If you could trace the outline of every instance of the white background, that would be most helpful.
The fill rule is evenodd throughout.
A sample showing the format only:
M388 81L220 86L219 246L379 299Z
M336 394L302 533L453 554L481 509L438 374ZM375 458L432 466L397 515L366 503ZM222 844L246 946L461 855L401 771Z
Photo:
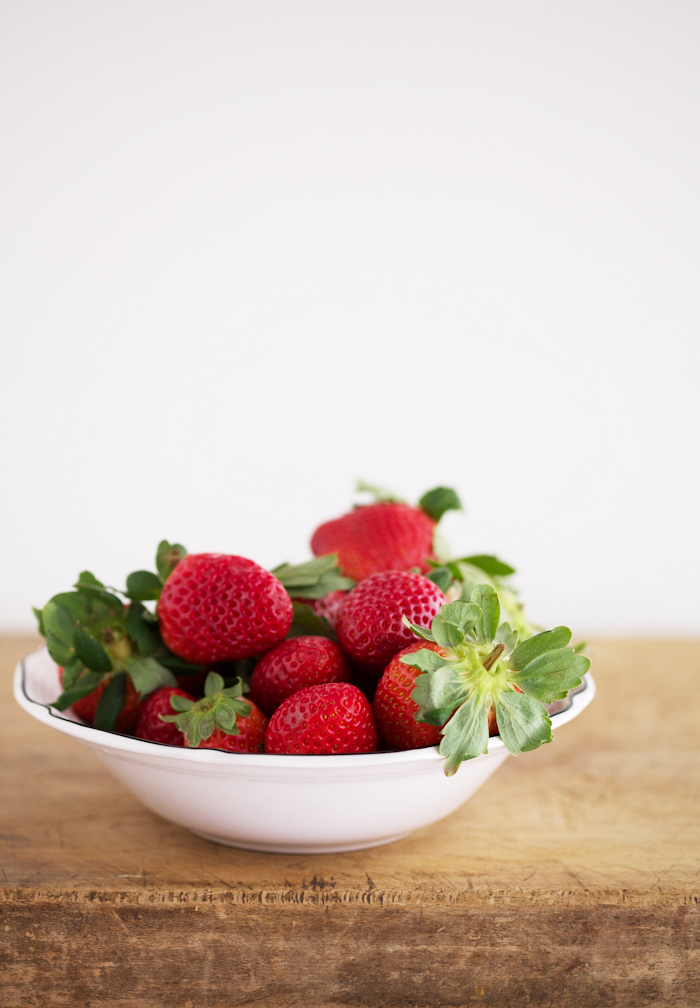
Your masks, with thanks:
M6 629L32 627L29 607L68 587L84 566L114 584L150 559L160 537L181 541L192 551L238 552L267 565L304 558L314 525L347 509L355 476L389 485L411 499L437 483L457 486L469 511L444 523L458 551L497 552L515 565L533 618L545 624L567 623L582 633L688 634L698 631L698 423L700 6L676 0L526 0L201 0L5 1L0 9L2 373L0 623Z

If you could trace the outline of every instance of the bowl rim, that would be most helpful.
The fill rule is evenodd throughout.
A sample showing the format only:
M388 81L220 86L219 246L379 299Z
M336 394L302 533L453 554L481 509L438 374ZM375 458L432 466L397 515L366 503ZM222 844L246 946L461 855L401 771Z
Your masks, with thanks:
M314 755L281 755L265 753L232 753L214 749L191 749L138 738L134 736L105 731L65 717L53 708L29 697L25 688L26 663L33 659L51 659L45 645L23 657L16 666L13 683L15 700L24 710L42 723L100 749L136 756L163 757L189 763L225 765L233 769L240 767L276 768L367 767L376 765L387 766L410 762L444 761L436 746L408 750L388 751L360 754ZM584 675L582 688L571 696L571 702L565 710L550 716L553 730L573 719L586 708L596 695L596 684L589 671ZM491 736L488 743L488 754L505 747L499 736Z

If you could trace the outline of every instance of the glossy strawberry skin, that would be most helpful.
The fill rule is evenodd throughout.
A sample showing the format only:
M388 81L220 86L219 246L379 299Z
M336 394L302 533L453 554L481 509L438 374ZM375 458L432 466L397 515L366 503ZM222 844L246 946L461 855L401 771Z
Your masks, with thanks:
M239 729L239 734L235 735L227 734L217 727L209 738L200 742L196 747L200 749L204 748L221 750L233 753L256 753L264 751L265 732L268 725L268 720L259 708L245 697L251 708L250 714L246 717L240 716L236 717L236 724ZM191 748L185 737L184 742L185 747Z
M378 684L373 703L373 709L381 737L392 750L407 750L438 745L441 738L441 728L432 725L416 722L414 718L420 707L410 698L420 671L403 663L401 657L423 649L428 649L444 656L447 652L438 645L427 641L417 641L400 651L387 666Z
M433 538L435 522L421 510L402 503L381 502L357 508L339 518L325 523L315 530L311 540L312 552L318 556L336 552L343 575L359 581L377 572L389 570L408 570L415 567L426 571L426 558L433 555Z
M338 645L327 638L308 635L285 640L262 657L256 666L250 681L250 699L270 717L283 701L303 688L330 682L351 682L350 666Z
M124 704L115 724L114 732L124 734L133 734L138 718L140 703L140 695L135 689L129 676L127 674ZM92 692L74 703L71 708L86 724L93 725L99 701L111 679L111 675L103 680ZM62 685L63 673L63 667L58 667L59 679Z
M271 718L265 738L265 751L273 754L320 755L376 752L378 740L377 728L372 709L366 698L357 687L346 683L329 683L302 689L283 702Z
M165 722L160 719L160 715L172 715L174 712L169 699L175 695L181 696L194 701L194 696L182 689L174 687L163 687L155 690L147 696L141 705L134 735L139 738L172 746L184 746L184 736L173 722Z
M191 554L182 559L166 580L158 605L159 625L164 642L176 655L196 664L206 664L252 657L264 652L285 638L292 621L293 611L291 599L279 581L271 574L252 561L242 557L218 554Z
M421 575L400 571L387 571L371 575L349 592L337 620L336 631L340 647L366 671L378 673L384 670L391 659L402 649L415 641L415 634L401 623L403 614L416 625L428 627L440 608L448 599L435 583Z

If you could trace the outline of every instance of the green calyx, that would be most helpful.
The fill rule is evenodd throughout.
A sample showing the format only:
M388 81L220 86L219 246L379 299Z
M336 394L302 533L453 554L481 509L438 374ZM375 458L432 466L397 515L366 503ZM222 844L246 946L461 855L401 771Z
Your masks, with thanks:
M455 490L451 488L442 487L438 487L424 494L419 501L419 506L431 519L437 523L448 510L462 510L462 504Z
M477 586L486 583L496 591L502 611L512 628L517 631L520 639L535 635L541 629L530 622L525 615L516 591L509 579L516 569L492 555L475 555L456 559L443 559L439 562L429 561L432 569L426 576L435 582L450 597L468 601Z
M283 585L291 597L302 599L319 599L336 590L348 591L355 586L355 581L343 576L340 571L337 554L333 553L317 557L300 565L282 564L270 571Z
M445 772L448 776L456 772L461 762L487 752L489 711L494 710L501 739L512 754L531 750L552 739L551 722L543 705L566 697L570 690L579 685L590 664L589 659L567 647L572 632L562 626L518 642L519 634L506 622L500 623L501 609L498 594L490 584L480 584L473 589L469 601L459 600L444 605L433 620L430 629L416 626L404 618L404 622L417 636L440 645L447 653L443 656L428 648L401 657L403 663L421 671L411 697L419 706L415 721L443 727L440 754L446 757Z
M58 665L63 666L63 692L52 706L61 712L88 695L108 678L108 684L100 699L95 717L96 727L112 731L123 706L126 693L126 675L130 678L135 689L142 697L159 687L178 685L174 675L200 672L200 667L189 664L171 653L164 644L159 633L157 616L146 608L142 601L157 598L165 579L186 552L183 547L163 541L158 546L156 560L158 575L140 571L128 576L126 592L106 586L89 571L81 572L72 592L57 593L41 610L34 609L40 632L45 638L50 655ZM146 591L142 574L158 581L159 590ZM127 606L122 602L119 594L130 600Z
M204 689L205 697L197 702L178 695L173 695L170 699L171 707L178 713L171 715L160 715L161 720L174 723L185 736L191 747L197 747L201 741L208 740L217 727L226 734L236 735L240 733L237 723L237 716L248 717L252 706L244 700L238 699L243 691L243 685L240 679L232 686L226 689L224 680L218 673L210 672L207 677Z
M165 581L177 565L187 554L186 549L179 544L172 544L163 539L158 545L156 555L156 565L157 573L141 570L129 574L126 580L126 590L125 595L132 600L143 601L157 601L160 597Z

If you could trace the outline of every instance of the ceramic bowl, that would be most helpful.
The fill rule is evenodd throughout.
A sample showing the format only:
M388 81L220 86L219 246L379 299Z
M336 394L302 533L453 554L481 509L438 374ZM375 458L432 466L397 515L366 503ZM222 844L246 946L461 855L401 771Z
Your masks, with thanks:
M489 739L488 753L463 763L456 774L448 778L443 773L444 760L435 747L407 751L352 755L296 756L261 754L235 754L209 749L196 750L169 746L100 730L85 724L71 711L60 713L48 706L58 695L57 667L44 647L26 657L15 670L14 695L22 708L41 722L71 736L90 747L118 779L152 811L210 841L251 850L284 853L319 853L357 850L390 843L439 820L456 810L487 780L509 755L499 737ZM596 688L589 673L582 689L571 698L567 708L551 717L555 729L578 715L591 702Z

